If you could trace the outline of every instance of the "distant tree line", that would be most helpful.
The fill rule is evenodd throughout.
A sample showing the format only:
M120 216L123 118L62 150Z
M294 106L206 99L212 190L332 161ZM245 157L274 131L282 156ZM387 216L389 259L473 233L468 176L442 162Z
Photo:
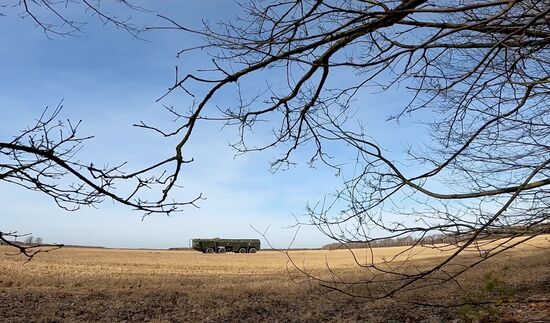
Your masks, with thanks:
M10 242L17 245L43 245L44 243L44 241L42 237L35 237L31 235L30 235L26 237L23 242L15 241L8 241ZM0 240L0 245L9 245L9 243L3 240Z
M325 245L321 248L325 250L348 249L375 248L423 245L448 244L455 244L466 241L472 237L473 232L467 232L469 233L455 234L442 234L419 238L416 238L411 236L391 238L382 238L378 240L374 239L368 243L364 242L333 243ZM512 226L505 228L494 229L482 237L478 237L478 240L487 239L492 239L507 238L510 234L519 235L527 235L542 231L548 231L550 228L550 223L544 223L533 226L527 227Z
M35 237L31 235L30 235L25 238L24 243L30 245L34 244L38 245L42 245L44 243L43 238L39 237Z

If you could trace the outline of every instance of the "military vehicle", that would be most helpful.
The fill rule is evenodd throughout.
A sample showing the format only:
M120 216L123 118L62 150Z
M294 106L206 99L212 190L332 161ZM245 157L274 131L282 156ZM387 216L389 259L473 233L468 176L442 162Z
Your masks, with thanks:
M192 239L192 248L196 250L201 251L204 253L223 253L227 252L244 253L255 253L259 250L261 245L259 239L226 239L215 238L211 239Z

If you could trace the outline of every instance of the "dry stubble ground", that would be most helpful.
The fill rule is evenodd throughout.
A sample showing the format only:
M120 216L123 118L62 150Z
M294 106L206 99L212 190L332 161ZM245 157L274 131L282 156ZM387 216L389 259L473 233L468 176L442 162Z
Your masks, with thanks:
M336 293L328 293L300 275L293 275L298 279L290 279L287 255L274 251L263 251L256 254L204 254L192 251L171 251L67 248L46 254L41 254L25 265L24 258L4 255L11 249L0 246L0 322L54 321L319 321L323 320L344 321L400 322L413 321L441 322L446 321L503 321L514 322L542 320L550 317L550 267L549 236L541 236L481 265L461 278L462 291L454 284L406 294L398 300L387 299L375 302L352 299ZM348 250L311 250L307 251L292 251L290 255L296 264L314 274L328 277L327 262L336 273L348 277L361 277L366 273L354 263ZM413 304L417 301L443 301L457 304L466 301L482 302L491 301L495 303L481 307L468 305L448 308ZM414 257L417 264L424 265L440 260L443 255L439 251L419 248ZM390 256L403 249L397 248L376 248L375 260ZM364 259L364 250L355 250L359 259Z

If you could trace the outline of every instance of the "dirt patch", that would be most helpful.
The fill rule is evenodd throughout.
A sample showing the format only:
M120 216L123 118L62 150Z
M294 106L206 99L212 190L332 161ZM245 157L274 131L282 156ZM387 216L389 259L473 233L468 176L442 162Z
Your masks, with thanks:
M490 322L494 321L511 322L542 321L550 316L550 292L542 286L539 290L532 290L536 295L518 294L515 302L479 306L443 307L413 304L401 301L387 300L375 302L365 302L358 300L345 300L339 296L333 297L317 292L302 295L301 299L283 297L279 294L252 293L236 297L220 294L212 294L209 302L202 298L195 300L192 295L186 292L137 291L103 292L90 291L86 293L54 291L45 289L25 290L6 288L0 290L0 313L3 321L12 322L27 322L31 321L48 322L99 322L194 322L198 321L215 322L308 322L329 321L352 322L456 322L467 321Z

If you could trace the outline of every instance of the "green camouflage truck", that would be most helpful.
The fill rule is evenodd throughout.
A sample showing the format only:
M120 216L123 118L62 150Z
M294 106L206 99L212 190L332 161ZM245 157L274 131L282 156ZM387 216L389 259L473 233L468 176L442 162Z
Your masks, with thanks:
M191 241L193 249L200 251L204 253L223 253L227 252L244 253L255 253L259 250L261 245L259 239L226 239L215 238L211 239L192 239Z

